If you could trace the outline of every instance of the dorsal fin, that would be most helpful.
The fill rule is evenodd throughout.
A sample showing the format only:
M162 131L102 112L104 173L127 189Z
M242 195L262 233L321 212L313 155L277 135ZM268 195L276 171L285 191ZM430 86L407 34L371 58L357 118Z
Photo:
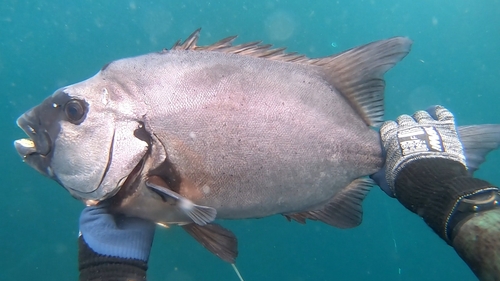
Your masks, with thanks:
M205 46L197 46L196 44L198 40L201 29L198 29L192 33L184 42L178 41L172 46L171 50L185 50L208 51L214 51L228 53L237 54L282 61L286 62L309 63L316 61L317 60L312 60L302 55L295 53L286 53L284 52L286 48L272 48L272 45L267 44L265 45L261 45L261 41L250 42L232 46L233 41L238 37L236 36L231 36L223 39L213 44Z
M196 44L198 40L201 29L202 28L199 28L193 32L181 45L180 40L179 40L173 45L171 49L174 50L189 50L194 49L196 48Z
M181 44L179 40L173 45L172 50L182 50L213 51L243 55L285 62L315 65L323 68L325 78L335 89L341 93L366 123L371 126L379 126L383 121L384 110L383 97L385 86L383 74L410 52L411 40L403 37L397 37L372 43L348 50L342 53L322 58L314 59L295 53L285 53L285 48L272 48L272 45L261 45L260 41L246 43L233 46L232 43L237 36L228 37L208 46L196 46L201 29L197 29Z
M382 77L387 71L408 54L411 47L412 41L407 38L401 37L395 37L390 39L378 41L348 50L339 54L324 58L319 59L313 64L323 66L325 70L325 78L348 100L351 105L363 119L367 125L374 126L378 126L383 122L384 108L383 100L384 96L385 82Z

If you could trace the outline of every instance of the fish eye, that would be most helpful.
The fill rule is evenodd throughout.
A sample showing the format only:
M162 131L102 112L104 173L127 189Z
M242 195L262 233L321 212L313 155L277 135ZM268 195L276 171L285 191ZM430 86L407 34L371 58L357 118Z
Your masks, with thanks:
M74 99L72 99L65 104L64 109L66 116L70 122L77 125L81 123L83 120L85 116L86 111L86 107L84 103L80 100Z

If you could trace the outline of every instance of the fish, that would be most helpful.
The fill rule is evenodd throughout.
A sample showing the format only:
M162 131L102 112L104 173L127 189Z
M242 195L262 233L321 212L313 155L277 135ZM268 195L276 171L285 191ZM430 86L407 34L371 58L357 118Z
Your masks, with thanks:
M30 137L14 141L14 146L25 162L42 174L56 181L74 197L88 205L105 204L111 212L146 219L162 225L179 225L210 251L227 262L234 263L238 253L236 236L214 220L260 218L278 214L301 223L314 219L339 228L354 228L362 221L362 201L375 183L367 177L383 169L384 157L377 128L384 120L384 74L409 53L413 41L404 37L395 37L353 48L338 54L314 59L257 42L233 45L236 35L206 46L198 46L199 28L185 40L159 52L114 61L103 66L95 76L81 82L61 88L18 118L17 124Z

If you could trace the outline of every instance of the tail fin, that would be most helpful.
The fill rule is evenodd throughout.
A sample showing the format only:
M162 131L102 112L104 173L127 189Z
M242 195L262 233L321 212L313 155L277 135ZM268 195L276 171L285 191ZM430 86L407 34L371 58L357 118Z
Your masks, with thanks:
M471 175L474 173L485 160L486 155L493 150L499 147L500 143L500 124L489 124L485 125L458 126L458 133L463 145L466 162L468 169Z

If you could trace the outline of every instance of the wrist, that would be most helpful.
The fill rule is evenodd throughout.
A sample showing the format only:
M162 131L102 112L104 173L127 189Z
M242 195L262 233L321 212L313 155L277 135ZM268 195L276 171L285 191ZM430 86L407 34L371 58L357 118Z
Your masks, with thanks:
M455 208L449 219L448 224L448 235L452 242L459 231L462 225L466 223L470 219L477 216L480 213L485 212L496 209L499 209L500 200L500 196L498 188L493 186L485 186L483 190L478 190L477 193L473 194L462 199L457 203Z
M443 239L451 244L451 235L448 230L451 229L448 223L452 222L454 227L457 222L451 219L454 212L460 201L468 196L489 190L496 189L488 183L478 179L471 178L463 165L459 162L447 159L431 158L427 159L421 159L408 164L397 176L395 183L395 193L397 198L406 208L422 217L427 224Z
M96 280L122 280L133 281L146 280L147 262L137 259L113 257L99 254L92 250L88 245L82 236L78 237L79 251L79 255L78 259L79 263L79 269L80 275L79 280L83 281Z

